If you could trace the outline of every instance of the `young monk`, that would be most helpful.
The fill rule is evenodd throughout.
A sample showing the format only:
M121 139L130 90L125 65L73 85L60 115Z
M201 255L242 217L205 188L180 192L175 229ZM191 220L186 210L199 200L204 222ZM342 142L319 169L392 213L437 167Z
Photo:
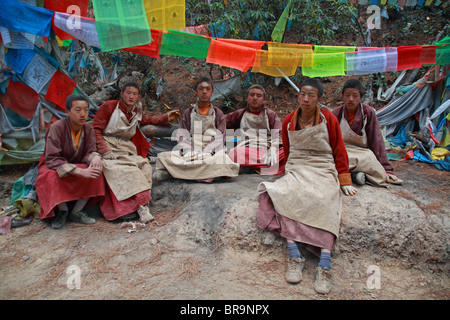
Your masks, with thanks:
M247 107L242 109L237 110L226 115L227 129L231 129L238 130L241 137L241 140L236 147L229 151L228 156L235 162L242 166L252 168L258 172L266 175L281 174L284 170L284 155L282 147L281 132L282 123L274 111L265 106L266 100L266 91L261 85L255 84L248 89L247 100Z
M239 171L239 165L233 162L227 155L224 150L226 134L226 121L223 112L217 107L212 105L210 100L213 93L213 83L211 79L207 77L200 77L196 82L194 86L195 93L197 97L197 103L189 107L183 114L179 127L176 132L178 144L176 150L159 153L157 158L155 174L158 180L166 179L171 177L179 179L194 180L204 182L212 182L215 178L224 177L233 177L238 175Z
M146 138L139 129L139 126L149 124L167 126L180 117L179 110L174 110L160 116L151 117L143 115L142 105L139 101L140 97L140 88L136 82L127 82L122 87L120 100L113 100L107 101L101 105L96 114L93 126L95 133L98 152L103 156L103 170L107 184L107 192L100 205L103 216L108 220L114 220L126 216L130 218L138 214L142 222L147 222L154 219L149 210L148 204L151 199L152 171L149 161L146 157L150 146Z
M40 159L37 178L35 183L37 194L41 206L40 219L46 219L54 217L51 224L53 228L58 229L62 227L68 218L73 221L84 224L95 224L95 219L88 216L83 209L90 198L97 201L105 194L105 184L102 172L102 162L101 157L96 151L95 135L92 126L86 122L89 111L89 105L86 99L80 95L70 95L66 101L66 112L69 117L59 120L52 124L46 134L45 141L45 150Z
M356 190L351 186L352 182L348 168L348 159L338 122L335 116L327 110L317 107L323 92L323 86L315 79L307 79L301 85L298 97L299 107L285 118L282 125L283 149L287 160L285 168L286 174L275 182L264 182L259 185L259 210L257 216L257 221L260 228L268 230L287 239L287 245L289 253L286 274L286 280L291 283L298 283L302 278L302 271L305 260L298 249L297 242L304 243L313 252L321 256L316 272L316 280L313 288L319 293L325 294L331 291L331 253L335 240L338 236L341 212L341 202L340 189L347 195L356 195Z
M356 79L350 79L345 82L342 92L343 96L344 105L336 108L332 112L339 120L342 133L349 157L349 168L356 183L362 185L366 180L371 183L378 186L387 186L387 183L398 184L403 182L393 174L393 169L387 157L385 146L376 114L374 109L368 105L360 103L364 93L364 88L361 82Z

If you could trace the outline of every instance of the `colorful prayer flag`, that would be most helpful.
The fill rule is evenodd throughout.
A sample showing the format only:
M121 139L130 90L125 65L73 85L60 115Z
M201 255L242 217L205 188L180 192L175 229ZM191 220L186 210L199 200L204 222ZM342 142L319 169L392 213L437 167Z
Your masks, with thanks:
M223 66L237 69L243 72L245 72L254 64L256 52L256 49L251 48L233 44L224 41L216 40L212 39L209 48L206 60L207 63L211 63Z
M58 70L57 70L50 81L48 89L44 99L54 103L63 109L67 108L66 107L65 102L68 96L72 94L76 87L76 82L70 78L70 77Z
M29 119L32 118L38 104L40 95L31 88L24 84L19 81L13 81L11 78L10 80L5 94L1 96L0 101L3 106L8 108L19 114L24 116Z
M169 32L164 32L161 43L160 54L165 55L172 55L179 56L196 58L201 59L206 59L211 39L200 35L186 33L174 30L169 30Z
M185 0L144 0L145 11L150 28L164 31L173 30L181 30L186 27L185 18Z
M96 24L100 45L102 51L108 51L137 46L145 45L151 42L151 34L147 19L145 12L145 8L142 0L92 0L96 19Z

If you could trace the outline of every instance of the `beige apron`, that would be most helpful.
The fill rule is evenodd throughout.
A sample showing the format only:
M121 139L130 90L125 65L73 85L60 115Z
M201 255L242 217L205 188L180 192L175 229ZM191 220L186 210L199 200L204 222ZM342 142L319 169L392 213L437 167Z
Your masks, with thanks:
M364 172L366 176L367 181L378 186L387 186L388 177L383 166L379 162L374 153L369 149L365 130L366 122L367 122L366 117L363 112L362 105L361 110L363 118L362 136L360 136L353 131L350 126L344 115L341 118L340 124L342 135L347 151L349 159L349 170L351 173L358 172ZM343 112L346 112L345 107Z
M112 114L108 124L103 132L104 138L108 146L112 151L116 158L115 160L107 160L103 159L103 171L109 186L118 200L121 201L127 199L136 194L151 189L152 179L152 169L147 159L137 155L137 150L131 139L137 131L138 122L142 116L142 109L138 105L136 114L129 121L124 114L119 108L119 103Z
M264 110L264 115L262 116L253 114L249 112L245 112L241 120L240 124L241 136L241 140L236 147L248 147L267 150L270 146L271 139L270 138L271 132L266 110Z
M325 230L338 237L341 213L341 201L340 186L329 140L325 117L321 114L322 123L310 128L296 131L288 131L290 146L290 153L286 165L286 175L274 182L263 182L258 187L259 192L267 192L272 200L275 210L281 215L309 226Z
M156 169L164 169L168 171L172 177L179 179L192 180L202 180L225 176L230 177L238 176L240 166L232 161L225 152L224 147L220 150L215 150L214 154L204 159L194 160L185 160L178 150L174 151L159 153L156 165ZM191 114L191 127L190 132L193 150L201 153L207 145L215 138L217 131L215 124L215 113L212 107L208 110L208 114L203 117L200 113L196 104Z

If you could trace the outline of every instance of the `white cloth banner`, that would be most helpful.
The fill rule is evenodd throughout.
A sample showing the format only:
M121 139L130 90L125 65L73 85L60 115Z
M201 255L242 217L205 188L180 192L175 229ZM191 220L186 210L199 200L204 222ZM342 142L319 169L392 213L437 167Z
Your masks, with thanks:
M386 70L387 60L386 54L384 48L358 48L358 51L354 53L346 53L347 67L347 75L361 75L373 73L383 72Z
M22 75L26 85L27 85L33 89L40 94L43 89L49 82L57 70L56 68L51 65L43 58L38 54L36 54L26 67Z

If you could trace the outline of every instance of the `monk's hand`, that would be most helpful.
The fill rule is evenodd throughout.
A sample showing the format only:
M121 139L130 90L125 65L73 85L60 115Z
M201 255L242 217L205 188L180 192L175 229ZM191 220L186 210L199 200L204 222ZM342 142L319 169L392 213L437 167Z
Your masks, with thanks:
M90 165L91 167L99 169L101 172L102 170L102 157L98 155L96 155L96 157L95 155L91 161Z
M278 161L277 155L277 151L275 148L271 147L262 158L262 162L266 165L271 166L275 165Z
M181 117L181 114L178 109L174 110L173 110L169 112L168 113L169 121L173 122L177 120Z
M352 196L356 194L357 192L357 191L353 186L349 185L345 186L341 186L341 190L343 191L346 196Z
M90 179L95 179L99 177L101 173L101 170L97 168L91 167L89 167L85 169L79 168L78 167L73 171L73 175L82 177Z

